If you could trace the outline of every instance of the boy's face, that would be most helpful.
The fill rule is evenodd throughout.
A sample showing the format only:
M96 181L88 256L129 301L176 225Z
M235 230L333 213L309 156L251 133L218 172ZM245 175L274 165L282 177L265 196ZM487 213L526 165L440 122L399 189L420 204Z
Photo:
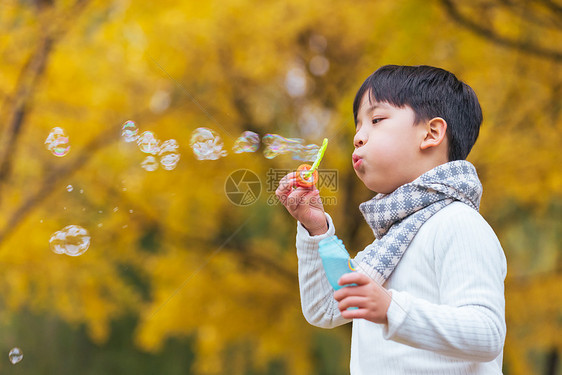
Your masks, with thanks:
M420 144L423 139L423 126L414 126L415 114L410 107L398 108L387 103L375 102L367 91L362 100L356 119L356 133L354 140L353 166L356 173L368 189L378 193L388 194L400 186L413 180L419 176Z

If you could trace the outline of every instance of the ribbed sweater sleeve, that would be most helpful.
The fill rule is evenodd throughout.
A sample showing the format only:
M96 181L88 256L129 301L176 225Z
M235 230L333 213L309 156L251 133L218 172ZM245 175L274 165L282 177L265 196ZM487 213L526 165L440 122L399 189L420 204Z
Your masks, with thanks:
M303 314L306 320L312 325L324 328L332 328L350 322L342 317L338 309L337 301L333 297L334 291L329 283L325 273L321 259L318 252L319 242L323 239L335 234L335 228L331 217L326 212L326 217L329 229L325 234L315 236L311 236L301 223L297 221L297 230L296 243L298 262L298 271L301 302Z
M439 229L432 238L427 238L421 246L433 246L435 280L439 291L439 304L431 303L405 292L392 290L392 301L387 314L388 324L384 326L383 333L384 338L418 348L469 361L486 362L495 359L502 351L506 333L504 293L504 281L506 274L506 263L503 251L493 231L477 212L473 210L473 214L451 216L442 221Z

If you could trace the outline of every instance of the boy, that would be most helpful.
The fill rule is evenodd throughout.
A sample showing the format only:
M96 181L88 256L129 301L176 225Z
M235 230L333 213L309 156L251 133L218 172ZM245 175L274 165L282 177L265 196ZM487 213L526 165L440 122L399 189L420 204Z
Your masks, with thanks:
M299 281L303 313L308 322L318 327L331 328L353 321L350 374L502 374L503 343L506 335L504 289L506 262L502 248L493 231L478 212L482 188L473 165L465 160L478 135L482 117L480 105L472 89L445 70L427 66L388 66L380 68L367 78L357 93L353 106L356 128L352 161L357 175L367 188L379 194L359 206L377 239L354 257L358 272L344 274L339 281L340 285L355 284L334 292L327 280L318 251L318 241L335 234L332 218L324 211L317 189L293 188L296 174L290 173L282 179L275 194L297 221L297 247Z

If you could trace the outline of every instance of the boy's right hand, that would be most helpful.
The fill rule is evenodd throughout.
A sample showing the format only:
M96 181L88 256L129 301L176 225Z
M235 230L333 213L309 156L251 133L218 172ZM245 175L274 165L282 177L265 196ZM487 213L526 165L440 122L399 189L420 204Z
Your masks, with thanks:
M276 195L281 203L285 206L289 213L303 225L312 236L327 233L328 227L325 215L323 205L320 198L319 191L316 187L308 188L296 187L296 173L292 172L283 177L279 182L279 186L276 191Z

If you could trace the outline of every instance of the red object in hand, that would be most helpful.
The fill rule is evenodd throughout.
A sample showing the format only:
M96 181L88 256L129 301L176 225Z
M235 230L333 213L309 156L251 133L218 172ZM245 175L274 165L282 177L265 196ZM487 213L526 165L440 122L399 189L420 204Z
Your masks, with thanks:
M312 168L311 165L303 164L298 167L296 174L296 184L298 187L311 188L318 182L318 174L317 170L314 170L311 175L307 178L305 175L307 170L308 172Z

